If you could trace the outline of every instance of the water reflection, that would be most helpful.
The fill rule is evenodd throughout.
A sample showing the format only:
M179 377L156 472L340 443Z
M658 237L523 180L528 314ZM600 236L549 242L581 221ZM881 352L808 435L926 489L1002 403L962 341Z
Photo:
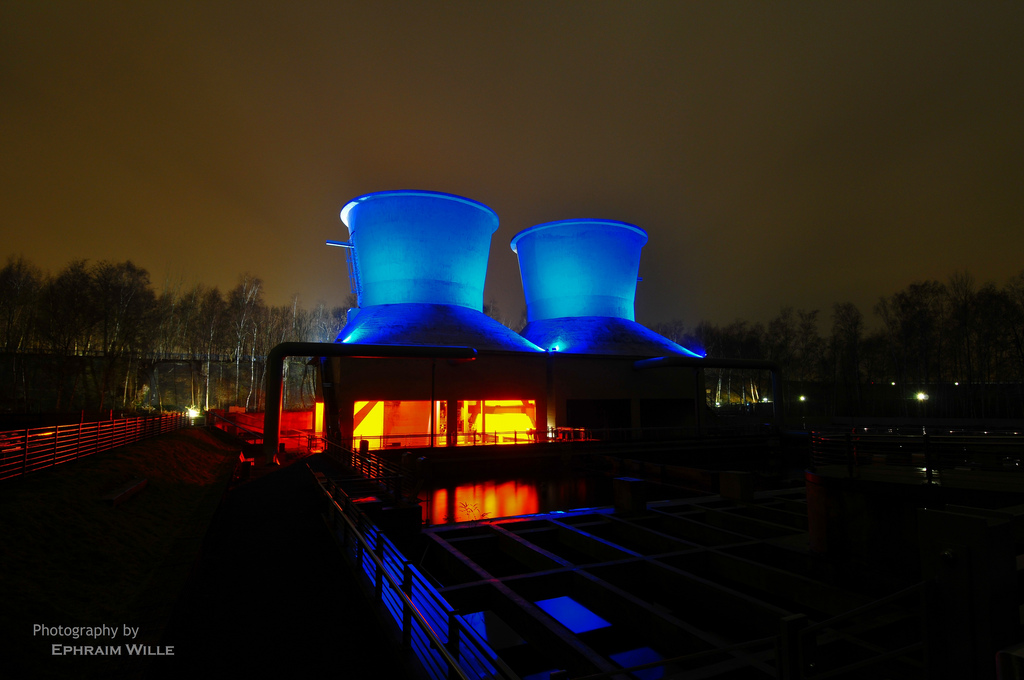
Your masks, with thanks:
M615 662L625 668L646 664L661 660L663 656L650 647L642 647L609 655ZM646 669L634 671L630 674L642 680L657 680L664 677L664 666L656 666Z
M430 525L478 520L611 504L611 479L596 476L566 474L559 477L519 476L481 480L440 482L420 493L426 523Z
M536 601L535 604L574 633L578 634L601 628L610 627L612 624L568 596L559 597Z

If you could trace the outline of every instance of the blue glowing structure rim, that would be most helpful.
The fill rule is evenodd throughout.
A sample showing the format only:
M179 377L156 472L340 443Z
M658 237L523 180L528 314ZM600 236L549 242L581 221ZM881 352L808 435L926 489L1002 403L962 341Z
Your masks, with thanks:
M358 205L378 198L401 197L405 196L438 198L462 203L478 209L492 216L496 222L492 233L498 229L498 214L488 206L475 200L454 194L424 190L388 190L364 194L353 198L344 205L340 213L340 220L351 230L351 226L348 219L350 212Z
M615 220L576 218L549 222L532 226L519 232L512 237L510 245L512 251L518 254L517 243L523 237L547 229L576 225L603 226L610 226L628 229L642 236L641 247L647 243L649 237L646 231L639 226L629 223Z

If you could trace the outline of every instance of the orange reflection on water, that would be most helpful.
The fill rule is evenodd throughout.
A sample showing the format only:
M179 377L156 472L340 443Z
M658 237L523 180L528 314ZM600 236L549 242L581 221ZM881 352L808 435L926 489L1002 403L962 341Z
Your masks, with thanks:
M435 524L444 523L446 515L448 514L447 505L448 498L447 489L441 488L434 491L430 499L430 514L428 519L430 523Z
M503 482L488 481L474 484L458 485L453 490L443 488L434 490L430 502L432 523L462 522L535 513L539 512L539 504L536 483L519 480L511 480Z

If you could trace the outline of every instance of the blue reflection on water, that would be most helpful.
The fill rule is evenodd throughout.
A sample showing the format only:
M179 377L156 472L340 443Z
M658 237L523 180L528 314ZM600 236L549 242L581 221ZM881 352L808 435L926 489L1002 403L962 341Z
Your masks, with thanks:
M649 647L643 647L635 649L629 650L609 655L609 657L624 668L630 667L661 660L663 657L657 652ZM660 666L656 667L634 671L630 674L643 680L656 680L664 677L664 668Z
M554 598L537 601L537 605L573 632L578 634L593 630L610 626L611 624L568 596Z

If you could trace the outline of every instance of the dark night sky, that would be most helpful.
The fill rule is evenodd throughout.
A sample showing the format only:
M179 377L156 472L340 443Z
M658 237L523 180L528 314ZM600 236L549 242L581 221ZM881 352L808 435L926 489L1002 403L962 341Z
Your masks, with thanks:
M767 320L784 305L819 310L828 319L833 302L854 301L869 318L876 299L923 279L945 279L959 269L1000 285L1024 266L1024 4L1007 2L484 2L56 2L8 0L0 4L0 199L4 234L0 257L19 254L52 273L74 258L130 260L148 269L158 290L168 281L232 287L245 270L264 278L268 303L282 304L297 292L304 303L342 304L348 290L343 253L322 243L348 236L337 215L348 198L385 189L431 189L464 195L492 206L502 220L492 244L486 297L516 316L523 303L516 258L507 245L514 233L533 224L571 217L619 219L644 227L651 238L643 253L636 311L639 322Z

